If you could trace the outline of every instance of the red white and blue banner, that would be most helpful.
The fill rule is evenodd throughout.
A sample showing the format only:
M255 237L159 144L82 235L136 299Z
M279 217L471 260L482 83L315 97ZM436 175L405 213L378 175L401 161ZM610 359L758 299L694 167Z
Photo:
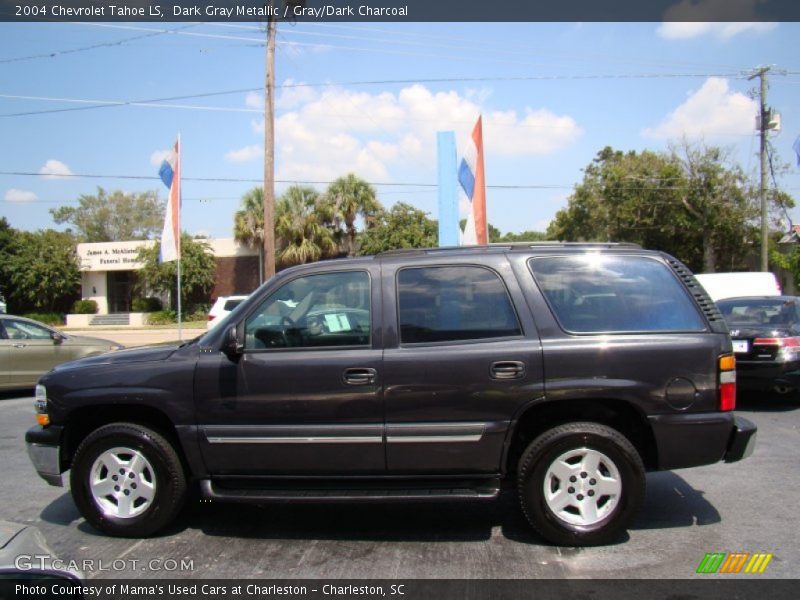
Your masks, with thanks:
M486 200L482 132L482 119L480 115L465 147L458 171L458 181L465 195L466 223L461 236L461 245L486 245L488 241L488 233L486 211Z
M180 227L181 193L180 152L180 138L179 136L171 152L164 160L159 170L159 175L164 184L170 189L166 208L164 226L161 238L159 261L163 263L180 259Z

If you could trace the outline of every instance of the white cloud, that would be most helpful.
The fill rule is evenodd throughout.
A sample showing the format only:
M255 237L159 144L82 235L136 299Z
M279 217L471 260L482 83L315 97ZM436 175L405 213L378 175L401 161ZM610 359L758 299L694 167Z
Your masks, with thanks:
M66 164L60 161L53 159L49 159L40 169L39 173L49 179L53 179L72 175L72 172Z
M331 86L321 93L307 88L285 88L286 103L294 106L276 118L276 147L279 178L298 180L304 179L324 181L352 170L367 179L387 181L392 166L415 162L430 166L436 158L436 131L454 130L459 147L467 139L479 114L483 111L484 143L487 154L506 156L528 156L548 154L565 148L581 135L582 131L573 118L541 108L525 108L521 115L513 110L482 110L482 105L490 95L490 90L469 91L462 95L456 91L433 92L423 85L415 84L402 89L399 93L360 91ZM264 132L264 121L251 120L252 129L260 136ZM256 97L247 100L255 106Z
M703 22L667 22L661 24L657 29L657 34L664 39L673 40L689 39L704 36L710 36L725 41L741 33L749 32L758 33L765 33L777 27L777 23L763 22L733 22L725 23Z
M263 148L258 145L251 145L238 149L229 151L225 155L225 159L231 162L247 162L264 156Z
M38 201L37 195L33 192L24 190L14 189L12 188L7 191L4 197L5 201L22 203Z
M150 157L150 162L152 166L159 167L163 162L171 153L171 149L164 149L162 150L157 150L152 153Z
M259 93L250 91L246 94L245 101L245 105L249 108L259 109L264 107L264 96Z
M706 80L700 89L691 93L686 101L669 114L661 123L654 127L643 129L642 135L649 138L712 137L717 135L738 134L746 135L753 132L758 107L754 100L741 93L730 91L727 79L713 77Z

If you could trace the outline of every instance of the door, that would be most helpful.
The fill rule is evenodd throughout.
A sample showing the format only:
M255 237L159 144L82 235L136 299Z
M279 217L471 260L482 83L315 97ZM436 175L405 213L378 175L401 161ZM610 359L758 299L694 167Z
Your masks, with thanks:
M202 453L212 475L246 476L383 474L385 470L381 365L380 314L379 269L372 265L365 269L307 273L268 291L262 303L241 318L239 326L244 333L245 348L236 361L218 352L201 355L196 378L197 413Z
M110 271L107 273L108 309L110 314L121 313L129 313L131 310L131 303L136 280L136 271Z
M384 358L387 454L387 470L392 474L411 475L499 473L509 423L521 406L542 394L542 365L540 344L529 314L516 310L512 295L524 307L520 291L504 257L500 254L487 265L459 264L401 268L391 273L384 264L384 285L394 290L397 339L387 345Z
M32 387L36 383L40 376L57 364L63 361L61 347L53 340L51 330L35 323L16 319L5 319L3 322L8 340L5 343L8 351L9 379L9 386L16 387Z
M0 318L0 388L5 388L10 387L10 350L12 343L6 336L4 325L4 320Z

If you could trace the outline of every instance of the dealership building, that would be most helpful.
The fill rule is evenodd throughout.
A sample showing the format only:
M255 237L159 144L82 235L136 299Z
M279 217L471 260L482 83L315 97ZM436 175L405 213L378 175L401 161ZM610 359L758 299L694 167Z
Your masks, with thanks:
M80 326L104 324L139 325L143 323L143 315L131 311L133 298L137 296L136 285L138 281L137 273L143 266L138 260L139 249L156 244L153 240L77 244L81 275L81 298L95 300L98 306L98 315L68 315L68 326ZM219 296L251 293L259 284L259 267L258 250L241 244L230 238L206 239L216 261L215 283L210 298L211 302Z

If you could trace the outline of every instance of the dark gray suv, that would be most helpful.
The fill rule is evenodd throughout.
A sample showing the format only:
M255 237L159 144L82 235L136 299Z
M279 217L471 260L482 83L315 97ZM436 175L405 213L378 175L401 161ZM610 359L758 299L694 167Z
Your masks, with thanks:
M727 326L687 268L670 256L625 244L543 244L395 251L367 258L321 262L288 269L267 282L206 335L183 345L128 350L63 364L41 378L37 391L38 426L26 433L30 455L41 476L56 486L69 468L73 498L83 515L97 529L116 536L148 536L168 524L179 511L191 482L207 500L242 502L331 502L489 500L498 497L503 479L514 483L525 517L546 540L563 545L605 544L625 531L645 496L645 472L740 460L753 450L756 427L732 413L735 402L735 364Z

